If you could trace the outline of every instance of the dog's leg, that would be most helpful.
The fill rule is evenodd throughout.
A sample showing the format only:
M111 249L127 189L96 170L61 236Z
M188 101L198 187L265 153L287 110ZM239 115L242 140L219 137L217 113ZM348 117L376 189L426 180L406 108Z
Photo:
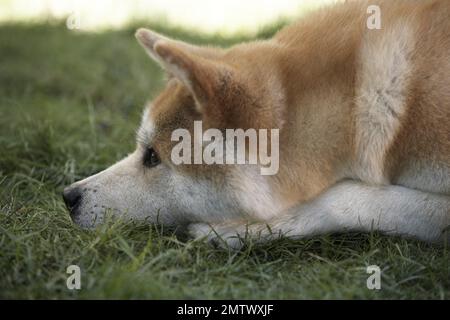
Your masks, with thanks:
M206 224L194 224L190 226L190 233L195 237L203 237L219 244L226 244L231 247L238 248L242 245L242 240L250 237L256 241L263 241L273 239L281 236L293 238L299 238L335 232L356 231L360 232L379 231L386 234L407 236L431 242L440 240L449 237L444 235L443 231L450 223L450 196L427 193L398 186L369 186L360 182L352 181L345 181L337 184L313 200L295 207L275 218L269 221L250 224L243 222L236 222L210 225Z

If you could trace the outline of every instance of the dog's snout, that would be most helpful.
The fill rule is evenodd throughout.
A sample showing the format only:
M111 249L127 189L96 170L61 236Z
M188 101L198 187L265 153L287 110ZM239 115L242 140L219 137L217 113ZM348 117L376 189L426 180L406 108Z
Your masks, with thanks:
M63 198L65 203L71 214L73 214L80 203L82 198L82 194L80 189L76 187L66 187L63 192Z

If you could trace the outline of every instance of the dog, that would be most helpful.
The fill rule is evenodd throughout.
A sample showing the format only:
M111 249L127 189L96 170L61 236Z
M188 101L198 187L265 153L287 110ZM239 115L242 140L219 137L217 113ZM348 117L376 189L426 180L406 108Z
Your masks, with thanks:
M193 45L166 37L148 29L138 29L136 38L147 54L165 70L168 76L167 84L157 98L146 106L138 132L136 150L124 159L105 170L65 188L63 195L73 221L83 228L92 228L104 222L107 215L129 220L186 227L192 237L239 248L245 238L260 242L281 237L302 238L331 233L376 231L384 234L413 238L428 242L438 242L450 239L446 231L450 223L450 18L450 2L443 0L410 1L406 0L387 1L379 0L377 4L380 28L369 28L370 1L351 1L325 7L282 29L272 39L243 43L227 48ZM261 160L256 163L173 163L173 153L180 140L173 140L176 129L195 137L195 123L200 121L204 130L222 133L229 129L279 130L279 139L268 143L272 153L278 150L279 166L274 174L261 174ZM256 152L245 149L246 157Z

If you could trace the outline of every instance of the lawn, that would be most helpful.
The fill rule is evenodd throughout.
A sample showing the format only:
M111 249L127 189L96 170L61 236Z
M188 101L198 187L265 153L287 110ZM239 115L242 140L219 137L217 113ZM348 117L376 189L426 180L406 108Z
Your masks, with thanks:
M143 106L163 85L163 76L158 66L149 59L133 38L134 26L121 30L96 33L70 32L60 21L46 24L0 26L0 298L40 299L45 298L163 298L226 299L230 298L279 299L349 299L353 298L450 299L450 269L448 249L413 241L371 234L331 235L302 241L280 240L264 245L249 245L237 253L213 247L198 241L182 241L166 230L148 225L129 225L119 222L109 223L93 231L82 231L72 224L61 197L62 187L106 167L133 150L135 133ZM158 30L193 42L226 45L248 39L246 34L227 39L216 35L202 35L160 25L149 26ZM66 268L74 263L82 269L81 290L69 290L66 286ZM381 290L369 290L366 285L368 265L378 265L382 271ZM256 37L268 37L277 29L277 25L262 30Z

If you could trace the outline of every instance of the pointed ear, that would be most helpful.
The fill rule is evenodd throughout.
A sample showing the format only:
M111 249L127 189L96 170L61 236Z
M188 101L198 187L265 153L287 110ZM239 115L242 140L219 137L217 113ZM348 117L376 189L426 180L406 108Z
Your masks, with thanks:
M205 102L205 100L213 97L215 87L219 84L220 74L225 67L221 64L204 57L199 54L200 48L178 41L172 40L147 29L139 29L136 34L136 38L150 56L172 75L178 78L193 93L195 98L200 102Z
M171 41L173 41L153 31L143 28L141 28L136 31L135 36L136 37L138 41L145 50L153 59L161 64L162 62L160 58L155 52L154 47L157 41L162 40Z
M187 86L194 95L200 102L204 102L204 100L213 97L215 87L217 86L220 72L219 67L212 62L199 56L191 54L170 43L162 41L155 45L155 51L162 60L165 68L173 75L179 79L183 84Z

